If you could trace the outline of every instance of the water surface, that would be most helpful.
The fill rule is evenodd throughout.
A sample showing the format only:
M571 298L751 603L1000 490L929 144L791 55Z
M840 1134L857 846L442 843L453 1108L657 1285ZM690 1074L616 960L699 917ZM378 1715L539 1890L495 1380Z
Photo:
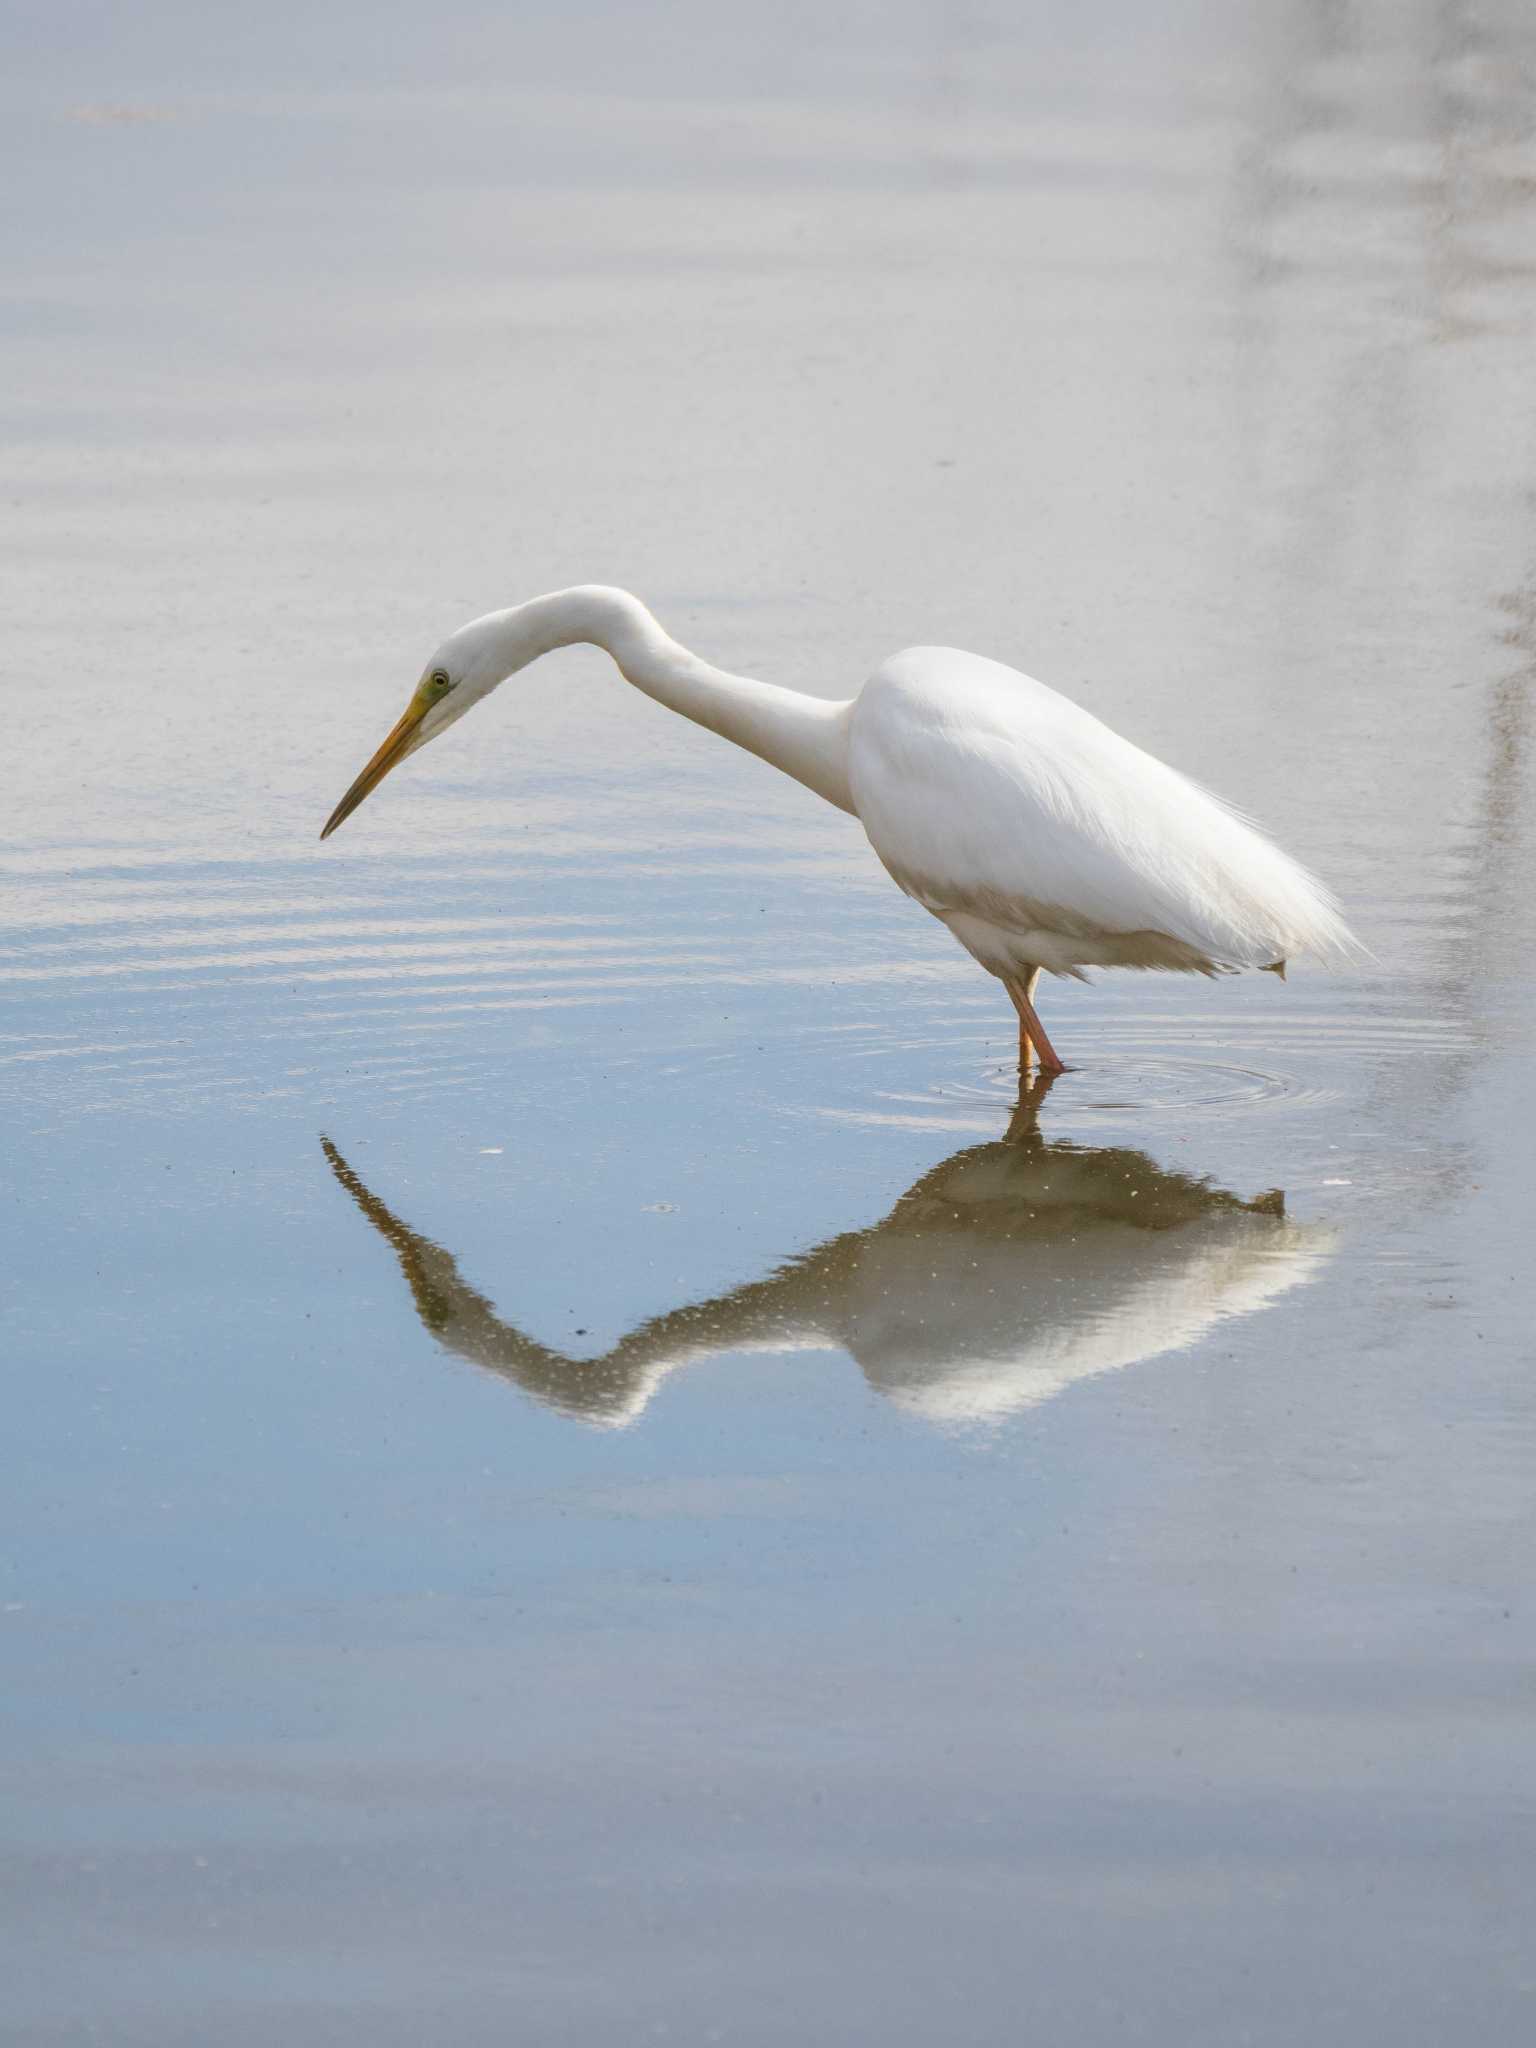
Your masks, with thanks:
M21 2043L1008 2042L1522 2042L1529 2033L1532 1854L1532 693L1536 683L1536 45L1523 8L1410 5L807 9L270 9L242 20L166 3L127 14L72 4L26 19L0 94L18 216L5 271L0 1096L7 1131L3 2038ZM322 850L315 834L445 631L476 611L586 578L626 583L712 659L832 695L908 641L958 642L1032 668L1260 817L1337 884L1374 955L1354 974L1051 986L1044 1014L1075 1071L1019 1102L1000 992L882 877L852 821L636 697L589 651L546 662L393 780Z

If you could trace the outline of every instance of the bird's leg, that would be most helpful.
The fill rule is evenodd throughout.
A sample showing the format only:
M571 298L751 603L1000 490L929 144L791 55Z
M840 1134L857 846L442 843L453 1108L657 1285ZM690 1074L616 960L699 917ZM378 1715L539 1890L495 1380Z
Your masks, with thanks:
M1037 967L1030 971L1026 981L1006 980L1005 985L1019 1017L1020 1033L1020 1072L1026 1075L1037 1054L1042 1076L1054 1077L1066 1071L1035 1011L1032 998L1041 970Z
M1026 1021L1026 1015L1032 1016L1032 997L1039 978L1040 969L1036 967L1029 970L1025 979L1021 982L1005 979L1005 984L1019 1016L1019 1071L1022 1080L1028 1084L1035 1061L1036 1049Z
M1022 1005L1031 1001L1040 970L1036 968L1030 971L1025 982L1020 984L1005 980L1005 984L1018 1014L1019 1026L1019 1047L1018 1066L1021 1082L1026 1085L1030 1083L1035 1060L1035 1047L1025 1020L1025 1011Z

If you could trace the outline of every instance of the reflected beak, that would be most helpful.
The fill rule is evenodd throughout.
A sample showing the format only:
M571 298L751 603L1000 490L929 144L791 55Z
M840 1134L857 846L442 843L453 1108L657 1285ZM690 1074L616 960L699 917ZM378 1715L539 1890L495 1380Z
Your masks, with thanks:
M405 712L332 812L320 836L323 841L346 820L408 752L429 706L414 699Z

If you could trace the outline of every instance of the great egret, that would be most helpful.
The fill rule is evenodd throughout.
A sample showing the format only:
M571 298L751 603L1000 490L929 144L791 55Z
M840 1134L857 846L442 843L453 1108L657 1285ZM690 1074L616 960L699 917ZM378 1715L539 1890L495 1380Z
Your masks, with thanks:
M475 619L441 643L399 720L328 819L321 838L334 831L398 763L437 737L505 679L554 649L583 642L605 648L629 681L647 695L768 761L861 822L875 852L898 886L941 920L965 949L1005 985L1019 1019L1021 1068L1037 1055L1045 1074L1065 1071L1033 1005L1039 971L1078 978L1093 965L1214 973L1246 967L1280 972L1296 952L1339 958L1356 945L1331 896L1316 879L1204 789L1141 750L1051 688L995 661L950 648L914 647L883 661L853 700L832 702L716 669L672 640L640 601L622 589L580 585Z
M672 1372L729 1352L844 1350L857 1362L871 1388L907 1412L939 1425L1000 1421L1042 1403L1083 1379L1186 1348L1219 1321L1257 1312L1319 1271L1334 1246L1326 1225L1290 1222L1278 1191L1247 1201L1190 1175L1160 1168L1144 1152L1045 1140L1035 1122L1041 1078L1025 1096L1004 1139L970 1146L928 1170L880 1223L841 1234L724 1294L676 1307L638 1325L598 1358L575 1358L507 1321L460 1271L452 1254L401 1220L364 1182L327 1138L321 1142L335 1177L394 1250L423 1325L444 1348L513 1382L558 1413L611 1428L633 1422Z

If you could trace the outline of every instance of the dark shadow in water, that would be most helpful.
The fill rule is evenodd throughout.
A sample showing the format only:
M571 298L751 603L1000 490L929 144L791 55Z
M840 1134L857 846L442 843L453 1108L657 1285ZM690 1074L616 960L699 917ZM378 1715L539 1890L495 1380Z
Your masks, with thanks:
M447 1350L511 1380L561 1414L609 1427L635 1419L669 1372L704 1359L741 1350L843 1349L856 1360L873 1390L934 1423L990 1422L1037 1404L1083 1378L1190 1345L1221 1318L1255 1312L1313 1274L1332 1249L1331 1231L1287 1220L1279 1191L1246 1202L1202 1179L1160 1168L1144 1152L1046 1140L1036 1123L1042 1084L1021 1101L1003 1139L964 1148L924 1174L881 1222L830 1239L755 1281L646 1320L599 1358L576 1359L524 1333L463 1277L451 1253L404 1223L363 1182L328 1139L320 1140L335 1177L395 1251L423 1325Z

